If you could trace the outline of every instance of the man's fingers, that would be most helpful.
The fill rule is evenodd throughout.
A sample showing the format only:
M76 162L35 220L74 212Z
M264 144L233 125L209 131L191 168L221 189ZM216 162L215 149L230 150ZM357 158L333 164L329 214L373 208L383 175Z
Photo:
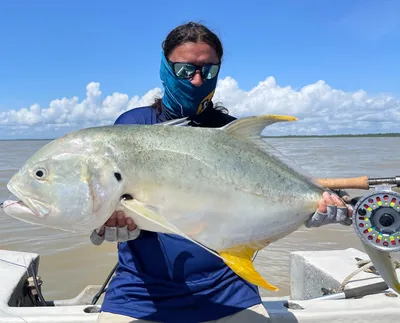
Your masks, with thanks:
M352 217L353 213L353 207L350 205L346 205L346 206L348 210L348 217Z
M136 225L133 220L132 218L127 218L126 221L127 226L129 231L133 231L136 227Z
M319 205L317 211L321 213L326 213L327 211L327 206L324 200L321 200L319 203Z
M336 205L340 207L345 205L344 204L343 202L337 195L333 194L332 193L331 197L334 202L335 206Z
M117 214L117 221L118 227L124 227L126 225L125 221L125 216L123 212L122 211L118 211Z
M326 204L329 205L334 205L335 203L332 197L328 192L324 192L323 195L323 199L324 199Z
M351 201L351 197L349 195L346 195L342 196L342 198L346 203L350 203Z
M104 225L97 231L99 232L97 232L99 236L103 236L105 231L105 226Z
M115 211L117 212L113 212L113 213L109 219L105 224L105 226L110 227L118 227L122 228L126 226L127 226L129 231L132 231L136 229L136 227L137 227L132 218L126 218L124 212L122 211ZM105 230L104 225L100 230L101 234L104 234Z
M105 224L106 226L111 227L115 227L117 223L116 214L116 212L113 212L113 213L110 218L109 218Z

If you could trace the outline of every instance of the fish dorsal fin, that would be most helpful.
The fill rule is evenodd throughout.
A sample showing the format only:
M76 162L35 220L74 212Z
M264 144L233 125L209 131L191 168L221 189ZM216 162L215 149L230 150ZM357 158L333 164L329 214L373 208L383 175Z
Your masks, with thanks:
M279 122L295 121L298 119L292 116L274 115L270 114L268 115L254 116L238 119L230 123L225 126L220 128L222 130L233 136L243 139L261 138L260 134L264 128L272 124Z
M230 135L240 140L246 141L251 143L255 145L260 149L271 154L280 159L287 159L287 157L270 145L261 137L261 133L265 127L273 124L278 122L291 121L296 121L297 117L278 115L270 115L266 115L247 117L238 119L230 123L225 126L220 128L220 130L224 131Z
M289 122L299 120L295 117L282 115L266 114L266 115L246 117L244 118L238 119L219 129L240 140L246 141L254 145L263 151L276 158L279 162L283 163L288 167L311 181L315 182L312 176L298 165L295 161L286 156L266 142L264 138L261 137L261 133L265 127L278 122Z

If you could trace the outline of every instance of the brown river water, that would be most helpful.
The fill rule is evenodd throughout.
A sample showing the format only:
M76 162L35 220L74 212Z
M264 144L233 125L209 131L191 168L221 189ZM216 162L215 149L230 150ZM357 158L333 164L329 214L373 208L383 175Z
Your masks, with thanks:
M0 249L39 253L41 257L39 271L43 281L43 294L46 299L62 299L76 296L88 284L102 284L117 261L116 245L112 243L105 243L101 246L92 245L88 236L73 234L57 230L34 226L12 218L0 211ZM293 159L307 171L317 177L352 177L366 175L372 177L394 176L400 173L399 168L400 140L395 137L342 137L338 138L272 138L265 139L287 156ZM362 249L360 242L352 228L336 224L314 229L302 228L283 239L272 244L259 253L255 261L256 267L267 280L281 289L278 293L260 292L266 296L281 296L289 294L289 255L291 251L344 249L351 247ZM0 200L6 200L10 195L6 187L9 179L35 151L49 141L0 141ZM366 191L348 191L356 195Z

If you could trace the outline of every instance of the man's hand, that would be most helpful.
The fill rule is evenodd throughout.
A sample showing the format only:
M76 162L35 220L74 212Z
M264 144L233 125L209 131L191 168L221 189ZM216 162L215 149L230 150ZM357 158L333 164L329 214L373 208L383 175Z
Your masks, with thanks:
M107 221L102 227L98 229L93 231L90 237L92 243L96 245L100 245L104 240L111 242L123 242L136 239L140 234L140 229L136 225L133 220L133 219L125 216L124 212L120 211L115 211Z
M339 223L345 225L352 225L351 215L353 210L351 206L346 204L341 200L337 194L333 193L323 192L323 198L320 202L317 210L305 223L306 227L320 227L320 226L332 223ZM341 190L337 192L346 202L350 201L350 197L348 195L346 191Z
M117 227L122 228L126 226L129 231L132 231L137 228L137 227L132 218L126 217L123 211L115 211L117 212L113 212L113 213L107 222L99 229L98 233L100 236L104 235L105 231L105 227Z

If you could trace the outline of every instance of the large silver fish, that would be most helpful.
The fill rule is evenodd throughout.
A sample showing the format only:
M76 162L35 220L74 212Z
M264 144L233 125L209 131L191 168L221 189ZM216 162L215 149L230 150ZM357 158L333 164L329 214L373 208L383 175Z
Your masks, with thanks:
M21 220L38 225L76 232L89 232L102 226L115 210L124 210L142 230L147 230L180 235L203 247L224 261L235 273L252 283L270 290L279 290L264 279L253 267L252 258L255 252L298 229L316 209L325 189L298 168L291 166L270 146L260 136L261 131L267 126L276 122L297 120L289 116L265 115L239 119L222 128L201 128L164 125L124 125L87 128L67 135L49 143L35 153L8 183L8 189L21 201L6 201L3 206L6 213Z

